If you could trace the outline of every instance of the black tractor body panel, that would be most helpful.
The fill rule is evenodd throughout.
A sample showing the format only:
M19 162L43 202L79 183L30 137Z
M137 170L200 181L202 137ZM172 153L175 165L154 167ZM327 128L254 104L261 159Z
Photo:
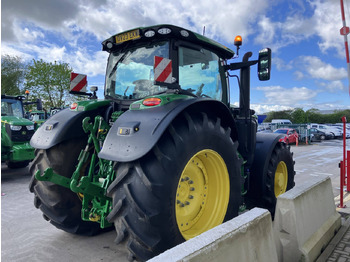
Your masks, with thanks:
M140 110L131 110L127 111L116 120L109 132L104 142L102 149L99 154L99 158L115 161L124 162L133 161L145 155L152 149L169 125L175 118L178 115L185 110L200 110L210 112L218 115L221 119L224 125L231 128L231 136L235 142L237 135L235 125L231 114L227 106L220 101L203 98L192 98L190 99L182 99L176 100L163 106Z
M261 175L266 173L271 155L276 145L283 136L282 134L268 133L257 133L256 136L256 143L254 159L251 170L253 174L253 176L257 174Z
M103 107L95 110L89 111L72 111L69 109L65 109L60 111L56 114L52 116L40 126L40 127L34 134L30 141L31 146L37 149L48 149L61 142L71 139L83 136L87 136L82 127L82 120L86 117L91 117L92 121L94 117L103 112L107 107Z
M282 134L268 133L257 133L256 140L256 145L254 159L253 163L250 167L249 173L250 173L248 178L249 180L247 184L248 194L249 197L254 198L261 195L264 192L260 192L262 187L257 185L263 185L267 182L265 181L267 172L268 172L268 168L272 153L278 142L279 143L284 143L279 141L283 136ZM251 187L254 187L254 191L250 190Z

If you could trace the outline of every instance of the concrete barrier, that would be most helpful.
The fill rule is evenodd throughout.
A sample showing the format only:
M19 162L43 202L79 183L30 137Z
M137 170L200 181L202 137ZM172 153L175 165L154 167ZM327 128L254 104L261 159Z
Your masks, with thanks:
M311 181L298 186L278 197L277 202L274 224L273 226L277 252L278 256L278 261L288 262L303 261L315 261L332 238L341 226L341 217L336 211L330 177L318 177Z
M277 256L273 233L271 215L267 210L259 208L255 208L247 212L208 231L173 248L149 260L149 262L184 261L212 262L215 261L240 261L273 262L277 261Z

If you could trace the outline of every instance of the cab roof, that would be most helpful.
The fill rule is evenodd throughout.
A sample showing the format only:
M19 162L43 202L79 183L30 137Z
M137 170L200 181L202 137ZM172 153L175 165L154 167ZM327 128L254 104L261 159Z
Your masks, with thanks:
M109 52L113 52L122 49L131 44L136 44L140 42L148 42L157 39L157 40L168 39L172 38L193 43L211 50L218 54L221 58L228 59L232 58L236 54L232 50L221 44L211 39L199 34L184 28L172 25L163 24L161 25L157 25L146 27L140 27L125 31L118 34L114 35L102 42L103 50Z

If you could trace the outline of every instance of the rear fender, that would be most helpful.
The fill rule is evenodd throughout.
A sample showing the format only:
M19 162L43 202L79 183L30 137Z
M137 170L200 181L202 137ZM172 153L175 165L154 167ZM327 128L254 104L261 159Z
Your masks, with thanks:
M266 174L268 169L269 162L273 151L279 140L284 136L280 134L270 133L257 133L256 140L256 145L254 159L252 164L251 169L249 180L252 181L260 181L257 183L264 183L263 178L264 180L264 174ZM258 191L254 193L258 195Z
M196 110L200 112L208 112L213 113L219 116L224 127L231 127L231 137L235 142L237 139L237 134L234 122L231 114L226 105L219 101L210 99L198 98L189 99L179 99L167 104L163 106L139 110L129 110L119 117L113 125L108 134L104 142L103 147L99 154L100 158L114 161L125 162L133 161L140 158L149 152L157 142L173 120L182 112L186 110Z
M61 142L83 136L87 136L82 127L82 120L86 117L91 117L91 119L98 115L103 113L107 108L110 104L103 103L101 107L97 107L92 110L84 111L73 111L69 109L65 109L60 111L56 114L51 117L39 127L37 131L34 134L30 141L31 146L38 149L48 149Z

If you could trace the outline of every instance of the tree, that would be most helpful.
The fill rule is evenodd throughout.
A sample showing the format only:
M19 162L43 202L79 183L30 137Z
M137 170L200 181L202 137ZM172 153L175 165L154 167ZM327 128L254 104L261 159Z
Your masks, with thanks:
M291 119L292 123L299 124L305 123L307 122L306 118L306 114L302 108L295 108L291 113Z
M24 78L26 69L26 65L19 56L2 55L1 58L1 93L9 95L17 95L24 94L24 89L23 91L22 85Z
M291 119L291 114L292 110L284 110L282 111L272 111L267 114L267 118L263 121L266 122L271 122L272 119Z
M26 75L26 86L30 93L32 97L38 98L42 100L44 108L57 107L63 107L69 104L73 99L73 95L69 94L70 84L70 73L72 70L68 64L59 62L50 63L46 62L41 59L37 60L34 59L31 65L28 66L28 71Z

